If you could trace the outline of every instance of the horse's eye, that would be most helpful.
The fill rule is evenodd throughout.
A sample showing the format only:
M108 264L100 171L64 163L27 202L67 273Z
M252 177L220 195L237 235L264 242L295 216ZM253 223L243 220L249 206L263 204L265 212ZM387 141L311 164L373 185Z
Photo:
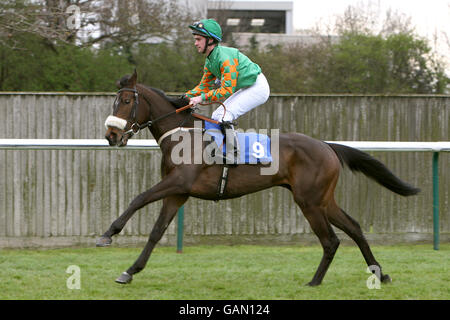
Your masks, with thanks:
M130 99L126 99L125 102L127 104L131 103L130 102Z

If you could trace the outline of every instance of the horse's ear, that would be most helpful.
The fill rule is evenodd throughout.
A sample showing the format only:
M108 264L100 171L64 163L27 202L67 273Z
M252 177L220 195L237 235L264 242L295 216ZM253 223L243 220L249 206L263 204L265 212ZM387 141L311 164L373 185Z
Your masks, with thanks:
M119 89L123 88L122 87L120 80L117 80L116 83L116 87Z
M137 73L136 68L135 68L133 73L128 82L128 85L133 86L135 86L137 81Z

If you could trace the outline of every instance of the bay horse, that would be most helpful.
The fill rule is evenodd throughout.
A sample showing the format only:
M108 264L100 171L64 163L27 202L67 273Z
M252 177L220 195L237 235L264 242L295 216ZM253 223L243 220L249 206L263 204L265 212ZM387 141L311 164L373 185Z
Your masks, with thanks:
M420 190L404 182L397 177L382 163L366 153L347 146L320 141L299 133L285 133L279 135L279 169L274 175L260 175L260 169L263 164L237 165L229 168L228 184L222 198L229 199L238 197L275 186L281 186L291 191L295 202L300 208L320 242L323 249L323 256L315 273L308 285L317 286L321 283L339 245L340 241L333 230L332 225L340 229L356 242L369 268L378 267L377 275L382 283L391 282L389 275L382 273L380 264L376 261L358 223L338 206L333 195L341 169L345 163L352 171L360 172L397 194L404 196L416 195ZM117 278L116 282L124 284L131 282L134 275L144 268L155 246L161 238L180 207L187 201L190 196L208 200L217 200L217 185L222 173L223 164L175 164L171 158L171 151L178 142L167 137L179 127L192 128L196 119L189 108L179 108L188 104L187 99L170 98L160 91L137 83L137 70L130 76L126 76L121 79L112 114L106 123L107 129L105 136L111 146L125 146L130 137L141 129L148 128L159 143L162 154L161 167L162 180L154 186L137 196L97 241L96 246L109 246L112 242L112 236L118 234L136 211L152 202L163 200L161 211L142 252L132 266Z

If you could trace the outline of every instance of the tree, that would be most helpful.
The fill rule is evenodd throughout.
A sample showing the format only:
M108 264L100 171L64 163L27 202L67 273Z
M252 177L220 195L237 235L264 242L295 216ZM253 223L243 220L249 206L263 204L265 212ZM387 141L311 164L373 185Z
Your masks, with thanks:
M130 0L124 1L110 0L4 0L0 4L0 41L13 38L17 35L25 33L34 34L51 43L75 43L80 46L90 46L97 43L103 44L110 42L121 44L145 41L152 37L156 37L169 41L181 30L181 26L191 22L192 14L180 7L176 0L159 1L155 0Z
M114 84L117 79L134 68L139 50L139 45L148 42L159 42L174 43L179 39L190 35L186 27L194 18L190 12L178 6L176 0L163 1L149 0L133 0L127 1L105 0L5 0L0 3L0 90L25 90L76 91L115 90ZM177 77L180 73L174 72L172 77ZM139 57L140 61L145 61L145 57ZM177 63L184 63L181 58ZM174 79L173 83L180 82Z
M250 57L260 64L270 83L272 92L339 93L445 93L450 82L445 74L444 65L433 53L427 40L418 36L411 25L411 19L396 12L388 11L384 20L379 19L378 13L359 8L349 7L342 17L338 18L335 26L326 30L334 30L338 35L338 41L331 41L330 37L320 37L319 32L315 35L320 41L310 45L299 45L267 48L263 51L254 49L249 51Z
M410 18L398 12L387 11L383 21L379 18L379 14L372 8L365 9L360 6L349 6L343 15L337 19L334 29L338 33L340 40L338 44L332 46L331 54L327 67L327 72L321 76L328 77L334 91L339 92L386 93L444 93L449 82L449 78L445 75L444 64L432 52L429 42L416 34Z
M141 44L135 51L133 56L137 67L140 71L139 76L141 82L161 89L165 91L176 92L185 92L197 85L201 78L205 59L203 55L198 54L192 42L192 38L189 33L186 37L181 37L172 44L167 43L151 44Z
M350 32L342 35L339 42L331 47L331 54L323 74L317 74L320 79L329 83L331 92L356 93L443 93L448 79L445 74L441 63L433 58L427 41L409 33L397 33L386 36L355 33Z
M11 91L112 91L116 90L114 83L119 78L133 68L125 57L109 49L94 50L77 46L72 44L60 44L52 49L42 42L41 38L33 34L22 34L18 40L21 45L21 49L13 48L6 46L0 46L0 90Z

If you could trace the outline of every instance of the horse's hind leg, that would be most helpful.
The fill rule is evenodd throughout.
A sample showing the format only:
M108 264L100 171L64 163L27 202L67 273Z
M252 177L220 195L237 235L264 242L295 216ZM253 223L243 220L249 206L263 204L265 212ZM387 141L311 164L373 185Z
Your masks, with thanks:
M308 206L296 200L297 203L301 208L304 215L308 221L312 229L319 239L323 249L323 255L321 261L313 278L307 285L314 286L320 285L333 259L340 242L327 219L324 209L318 205Z
M373 254L358 222L351 217L343 210L335 204L329 208L327 212L329 221L335 226L343 231L352 239L353 239L358 246L368 266L377 266L379 273L375 269L372 271L380 277L380 281L386 283L391 282L391 278L387 274L385 275L382 273L380 264L376 260Z
M140 272L145 266L154 248L161 238L180 207L187 201L188 197L187 195L178 195L165 198L163 201L163 205L158 218L150 234L148 241L140 255L133 265L115 281L122 284L130 283L132 279L133 274Z

